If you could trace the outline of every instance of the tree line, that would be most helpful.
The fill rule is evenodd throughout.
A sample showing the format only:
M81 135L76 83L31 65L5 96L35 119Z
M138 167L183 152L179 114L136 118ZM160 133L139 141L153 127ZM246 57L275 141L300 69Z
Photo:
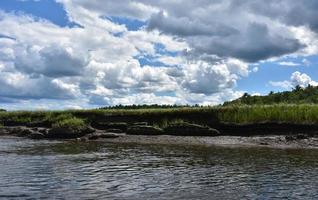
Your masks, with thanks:
M118 104L120 105L109 106L98 108L101 109L150 109L159 108L163 109L172 108L183 108L200 107L204 107L200 105L199 104L191 105L179 105L175 104L171 105L163 104L164 105L156 104L144 104L138 105L134 104L130 105L124 105Z
M301 104L305 103L312 104L317 104L318 102L318 86L316 86L308 85L307 87L303 88L298 85L290 91L279 92L275 93L272 90L268 95L262 96L253 96L247 93L246 93L241 97L233 101L226 102L222 105L228 106L226 105L266 105L283 103L290 104Z

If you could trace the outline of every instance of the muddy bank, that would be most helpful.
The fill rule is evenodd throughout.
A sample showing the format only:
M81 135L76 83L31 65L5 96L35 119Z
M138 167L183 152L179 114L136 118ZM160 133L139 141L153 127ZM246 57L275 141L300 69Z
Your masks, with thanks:
M185 122L171 124L163 128L160 128L146 122L133 122L135 123L117 122L104 122L88 125L84 128L80 129L46 127L8 126L0 128L0 135L7 135L35 139L46 139L71 140L79 142L86 142L94 140L105 140L106 142L129 143L152 144L195 145L203 145L208 146L215 145L238 146L259 146L285 148L318 148L318 126L314 124L267 123L247 124L223 124L219 123L212 126L193 124Z
M313 148L318 149L318 138L314 137L307 137L302 139L296 137L291 139L285 136L255 136L251 137L229 136L203 137L201 136L188 136L184 137L167 135L149 136L141 135L126 135L117 138L107 139L103 139L99 141L115 143L124 143L147 144L151 144L174 145L200 145L208 147L211 146L216 146L239 147L257 147L280 148Z
M256 146L274 148L318 148L318 136L296 132L298 134L277 135L273 135L273 132L269 132L265 135L253 133L254 135L245 136L247 134L238 135L218 135L210 136L172 135L168 135L163 132L159 134L148 134L147 132L149 127L147 125L147 131L142 134L129 134L129 132L121 132L116 129L101 130L95 129L88 130L84 133L78 134L73 133L70 135L71 132L65 133L66 130L58 130L42 128L14 127L0 128L0 136L13 136L39 140L40 139L44 139L49 140L53 139L57 140L69 140L75 142L83 142L98 141L116 143L126 143L149 144L178 145L193 145L214 146L245 147ZM146 130L144 125L142 125L143 130ZM57 134L52 132L57 131Z
M243 124L239 124L223 123L216 124L212 127L220 131L222 135L233 136L253 136L262 135L266 136L271 135L290 135L305 134L311 136L318 136L318 125L316 124L306 124L284 123L264 122L264 123Z

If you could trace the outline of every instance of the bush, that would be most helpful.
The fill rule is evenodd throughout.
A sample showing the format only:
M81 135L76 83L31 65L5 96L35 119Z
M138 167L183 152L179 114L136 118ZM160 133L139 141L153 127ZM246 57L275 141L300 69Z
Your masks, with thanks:
M67 119L66 116L59 116L58 118L57 116L57 121L54 123L52 127L55 128L70 128L76 130L80 130L85 128L86 126L86 124L84 120L82 119L71 116L67 116L69 117Z

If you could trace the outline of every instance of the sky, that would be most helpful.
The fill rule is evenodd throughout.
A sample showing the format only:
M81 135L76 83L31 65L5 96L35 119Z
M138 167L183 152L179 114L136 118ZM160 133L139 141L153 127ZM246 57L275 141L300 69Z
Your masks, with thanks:
M8 110L71 109L94 108L121 104L125 105L138 104L185 104L216 105L239 97L246 92L253 95L264 95L272 91L290 90L297 85L304 87L309 84L318 86L318 1L314 0L243 0L123 0L119 1L107 0L0 0L0 107Z

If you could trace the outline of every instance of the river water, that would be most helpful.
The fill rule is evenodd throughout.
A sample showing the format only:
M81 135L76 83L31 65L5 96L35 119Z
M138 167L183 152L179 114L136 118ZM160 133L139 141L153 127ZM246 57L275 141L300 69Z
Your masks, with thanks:
M0 139L0 199L122 199L275 199L318 199L318 150L311 150L255 148L246 148L182 146L162 145L115 144L100 142L81 143L45 141L35 141L23 139L6 137Z

